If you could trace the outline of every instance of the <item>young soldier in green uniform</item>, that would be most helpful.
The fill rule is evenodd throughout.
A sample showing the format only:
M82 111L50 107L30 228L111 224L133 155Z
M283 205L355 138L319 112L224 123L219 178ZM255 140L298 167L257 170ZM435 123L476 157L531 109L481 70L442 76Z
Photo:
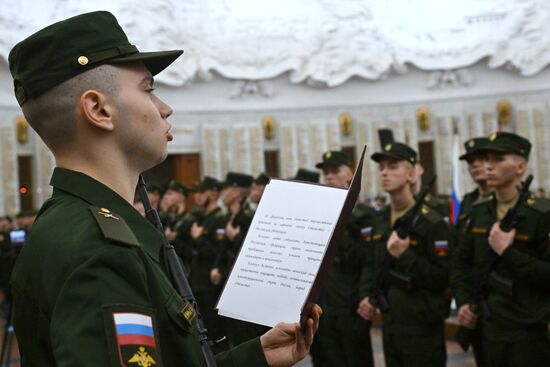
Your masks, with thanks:
M371 299L375 279L385 258L391 260L388 274L384 274L384 281L380 290L385 296L389 304L389 309L383 311L383 341L385 361L387 367L406 366L445 366L446 358L444 335L444 321L447 316L448 304L446 293L449 284L448 265L448 252L450 237L450 231L443 219L436 211L424 205L414 222L410 236L405 239L400 239L393 228L394 223L412 209L415 203L411 185L416 179L417 153L405 144L394 142L385 146L382 152L374 153L371 158L379 164L381 185L390 196L390 205L380 211L380 215L373 226L362 280L362 294L363 298L358 311L365 319L372 320L378 303Z
M215 311L215 306L221 291L221 287L211 283L210 278L210 272L216 259L226 246L225 225L225 214L217 204L221 183L214 179L206 178L198 188L205 199L201 215L196 216L190 228L190 243L192 254L189 281L193 290L210 336L214 339L221 339L225 333L222 320ZM217 349L226 349L227 344L220 344Z
M186 199L190 192L190 189L177 180L170 180L166 190L159 204L160 208L159 215L169 241L173 241L176 235L176 231L174 227L175 223L179 221L182 216L186 215Z
M322 294L320 303L325 311L319 333L319 344L315 348L320 348L321 366L361 367L374 365L373 359L369 324L357 314L357 306L360 300L359 295L359 283L362 266L364 261L366 233L372 225L372 218L374 211L363 204L357 203L344 233L342 241L338 244L338 248L327 283ZM322 169L325 185L347 189L353 175L348 157L342 151L330 151L323 154L322 161L316 164L317 168Z
M489 142L488 137L479 137L470 139L464 143L465 150L465 154L459 157L460 160L465 160L468 165L468 171L472 179L476 183L477 187L472 192L465 194L461 201L458 221L456 227L459 231L463 228L467 221L473 205L478 199L488 197L492 191L487 185L486 172L486 153L485 148Z
M501 231L498 223L509 209L515 205L519 197L517 188L526 170L531 145L528 140L518 135L506 132L491 134L487 147L487 183L494 190L494 194L473 204L468 224L453 255L453 279L456 301L463 315L458 319L464 327L475 328L478 323L482 322L483 348L485 365L498 367L509 366L550 366L550 350L548 336L548 312L550 305L549 279L542 276L545 268L550 262L550 202L546 199L531 197L520 203L516 228L508 233ZM480 302L474 293L479 283L487 281L489 287L483 290L483 297L489 312L481 317L468 306ZM491 272L487 279L481 279L475 274L482 274L492 262ZM498 279L509 281L510 294L499 285ZM497 256L496 261L490 260Z
M457 222L455 226L456 240L456 244L468 221L472 209L475 202L486 197L491 194L492 190L488 187L487 182L486 162L487 154L485 149L489 142L488 137L479 137L470 139L464 143L465 153L458 158L464 160L468 163L468 171L472 179L478 185L473 191L464 195L460 205L460 211ZM471 342L477 367L484 366L483 359L482 340L481 327L478 325L473 334ZM463 324L469 310L469 305L463 305L458 311L458 315L459 323Z
M153 93L153 77L181 55L182 50L148 53L141 53L132 45L112 14L105 12L94 12L77 16L44 28L16 45L9 54L9 66L14 80L15 94L27 120L53 152L57 166L52 176L53 196L43 206L16 264L12 277L14 301L14 324L23 366L204 366L197 334L189 319L194 313L172 286L162 254L162 234L146 221L132 206L139 174L165 160L167 153L167 142L172 139L167 118L173 111ZM320 311L317 307L304 335L297 324L279 324L261 337L217 357L218 366L291 366L307 354Z

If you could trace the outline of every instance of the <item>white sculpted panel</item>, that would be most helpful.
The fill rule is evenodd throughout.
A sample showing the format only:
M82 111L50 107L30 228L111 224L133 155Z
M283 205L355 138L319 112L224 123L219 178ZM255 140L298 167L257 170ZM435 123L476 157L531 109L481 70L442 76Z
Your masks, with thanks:
M356 76L367 79L382 79L393 71L404 73L408 64L432 71L462 69L488 56L488 67L511 67L526 76L536 74L550 62L550 2L546 0L468 0L439 2L430 0L283 0L274 1L234 0L143 0L138 7L130 0L107 1L53 0L38 3L28 0L5 0L0 15L0 30L4 36L0 41L0 53L4 59L15 42L47 23L79 13L104 8L114 12L131 39L144 50L182 48L186 51L184 56L158 78L161 82L176 86L186 85L195 79L210 80L213 71L231 79L246 80L269 79L288 71L291 82L323 86L337 86ZM443 85L468 85L472 83L470 74L460 70L455 73L433 74L428 85L432 88ZM267 86L242 83L231 95L247 94L252 87L257 94L268 96L273 92Z

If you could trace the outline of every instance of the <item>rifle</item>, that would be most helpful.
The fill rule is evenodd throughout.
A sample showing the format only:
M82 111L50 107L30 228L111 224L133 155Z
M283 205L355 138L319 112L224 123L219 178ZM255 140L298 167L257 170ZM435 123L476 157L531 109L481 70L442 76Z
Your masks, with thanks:
M145 208L145 215L149 222L162 234L163 242L163 250L165 258L165 262L168 266L173 285L185 302L189 303L192 307L196 315L194 319L197 329L201 346L202 353L207 367L216 367L217 365L211 347L211 343L208 339L207 332L200 312L196 301L184 271L183 266L178 257L174 248L166 239L164 235L164 231L157 211L152 207L147 195L146 185L142 174L140 175L137 189Z
M501 276L493 270L498 261L499 257L488 245L486 255L486 261L478 276L474 285L473 301L469 306L471 311L478 315L484 315L490 318L490 310L484 298L488 285L498 291L513 297L514 291L512 281ZM510 208L499 224L500 229L505 232L509 232L517 226L518 220L517 218L519 210L530 194L529 189L533 179L533 175L529 175L520 188L518 188L519 194L518 200L514 207ZM471 329L461 325L455 337L455 339L464 351L468 350L473 338L475 328Z
M393 258L386 249L384 252L381 265L374 279L373 286L369 299L371 303L379 308L383 312L388 311L390 307L389 303L382 289L385 279L389 276L394 284L405 289L412 289L412 284L410 276L404 275L390 268L393 262ZM436 180L437 176L435 174L426 185L422 189L415 201L413 208L395 222L392 230L394 230L400 239L406 239L409 235L424 203L426 197Z

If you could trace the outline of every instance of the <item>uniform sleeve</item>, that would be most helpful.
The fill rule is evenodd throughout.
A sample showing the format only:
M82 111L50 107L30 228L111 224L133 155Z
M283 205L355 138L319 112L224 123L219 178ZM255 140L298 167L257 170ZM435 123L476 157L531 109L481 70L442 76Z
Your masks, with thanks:
M264 367L268 367L263 350L260 343L260 338L257 337L239 345L226 352L216 355L216 360L219 367L240 367L245 366Z
M133 250L122 247L113 246L106 249L99 254L81 264L69 275L62 285L51 314L50 329L53 354L58 367L87 366L109 366L114 357L112 349L108 341L109 332L104 321L103 306L108 305L131 305L151 309L145 272L144 268L139 266L141 260Z
M418 253L410 246L395 262L395 269L412 278L414 286L435 291L441 291L446 289L449 284L448 251L452 239L448 227L444 221L440 220L432 225L430 231L425 238L427 243L422 244L427 247L427 252L425 256ZM443 246L439 249L438 250L438 246ZM420 244L415 245L420 247Z
M459 307L464 304L472 302L474 263L474 244L475 240L470 230L472 224L470 224L458 233L457 238L458 238L457 243L453 250L451 261L451 285L456 302Z

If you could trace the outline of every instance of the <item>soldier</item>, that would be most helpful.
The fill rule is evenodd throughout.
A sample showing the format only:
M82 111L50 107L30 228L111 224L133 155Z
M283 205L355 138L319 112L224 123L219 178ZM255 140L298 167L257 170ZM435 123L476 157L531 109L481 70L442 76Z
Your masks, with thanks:
M484 150L489 142L488 137L479 137L470 139L464 143L465 150L465 154L459 157L460 160L465 160L468 165L468 171L472 179L477 186L473 191L464 195L460 205L460 211L456 225L456 233L459 237L465 227L474 203L490 195L492 191L487 185L486 158L488 153ZM479 324L473 333L471 342L477 367L484 366L483 359L481 326ZM461 307L458 313L459 322L465 323L464 315L468 312L468 306L466 305ZM455 243L458 244L458 236Z
M359 290L359 283L362 266L364 260L366 233L372 225L374 211L363 204L357 203L336 254L330 275L326 285L320 303L325 311L319 333L319 343L314 348L314 354L318 352L314 359L315 367L319 364L323 366L373 366L373 359L369 325L356 312L360 299ZM323 154L321 162L317 163L316 167L322 170L324 180L327 185L347 189L353 176L348 157L342 151L330 151ZM320 356L321 362L317 363Z
M259 203L264 191L267 184L269 183L270 179L265 173L261 173L254 179L251 188L249 196L247 198L247 202L252 211L255 211Z
M160 202L163 195L163 191L161 187L161 186L158 185L153 183L149 183L147 188L148 196L150 203L151 203L151 207L158 211Z
M294 180L301 181L316 183L320 183L319 182L320 175L319 172L311 171L303 168L299 168L296 174L292 179Z
M14 80L15 94L27 120L54 154L57 166L52 177L53 195L42 208L17 261L11 278L14 303L14 325L23 366L177 366L205 366L197 333L189 317L194 314L191 306L177 293L167 275L168 270L162 256L163 235L134 209L132 205L139 174L162 162L167 157L167 144L172 138L167 120L173 111L153 93L153 77L181 55L181 50L143 53L130 43L112 13L100 11L80 15L48 26L14 46L9 55L9 67ZM262 336L216 358L219 366L290 366L307 354L320 311L316 309L305 334L300 333L299 324L280 324Z
M495 193L474 203L469 219L453 257L453 280L457 304L459 308L459 322L464 326L472 329L482 322L482 340L485 365L498 367L505 366L548 366L550 352L548 336L548 310L550 306L549 278L544 276L544 269L550 262L549 240L550 228L550 203L547 199L531 197L519 204L518 221L514 230L507 233L501 230L498 223L509 209L515 205L519 197L517 188L526 170L531 144L527 139L512 133L501 132L492 134L486 147L487 155L487 183ZM477 304L477 285L486 283L490 286L482 291L487 311L482 318L470 308L469 304ZM477 275L487 273L487 279L480 279Z
M190 189L177 180L170 180L166 190L159 204L160 209L159 214L162 224L166 231L165 233L170 241L175 240L176 232L173 225L186 213L186 199L190 192Z
M492 190L487 186L486 171L486 159L487 155L484 149L489 142L488 137L476 137L478 138L473 138L464 143L466 153L459 157L460 160L465 160L468 165L468 171L472 179L476 183L477 187L472 192L465 194L461 201L459 217L456 226L459 232L464 226L474 203L478 200L491 194Z
M226 218L227 222L226 228L227 240L226 247L219 257L211 274L212 281L216 284L220 284L226 280L239 252L241 248L253 218L255 211L263 193L265 186L269 181L269 176L262 174L252 180L252 176L230 172L227 175L225 184L228 188L226 194L226 205L230 208L230 212ZM251 338L261 335L268 330L265 326L239 320L227 318L226 323L227 336L232 345L237 345ZM249 195L243 199L242 197L248 190L250 185ZM232 197L231 201L227 200Z
M389 272L383 275L383 282L380 290L389 303L389 309L383 311L383 341L385 361L388 367L401 366L446 366L446 353L444 335L444 322L448 312L448 304L446 293L449 281L447 261L450 237L449 229L442 216L425 204L414 222L411 234L405 239L400 239L393 228L394 223L413 208L415 201L411 184L417 180L415 166L418 160L416 152L404 143L394 142L386 145L382 151L372 155L371 159L379 164L381 186L390 195L390 205L380 211L380 215L368 234L368 254L364 269L361 292L364 297L358 311L365 319L372 320L378 303L370 298L374 291L374 283L384 262L390 260Z
M219 339L223 337L225 332L222 319L215 313L215 306L221 291L221 287L210 282L210 272L216 260L225 247L226 240L225 233L225 214L217 203L222 183L213 178L206 176L200 184L195 188L199 195L198 204L203 203L200 213L195 211L190 229L190 237L185 245L191 248L192 259L191 260L189 280L202 313L207 328L212 338ZM216 348L220 350L227 345L220 345Z

